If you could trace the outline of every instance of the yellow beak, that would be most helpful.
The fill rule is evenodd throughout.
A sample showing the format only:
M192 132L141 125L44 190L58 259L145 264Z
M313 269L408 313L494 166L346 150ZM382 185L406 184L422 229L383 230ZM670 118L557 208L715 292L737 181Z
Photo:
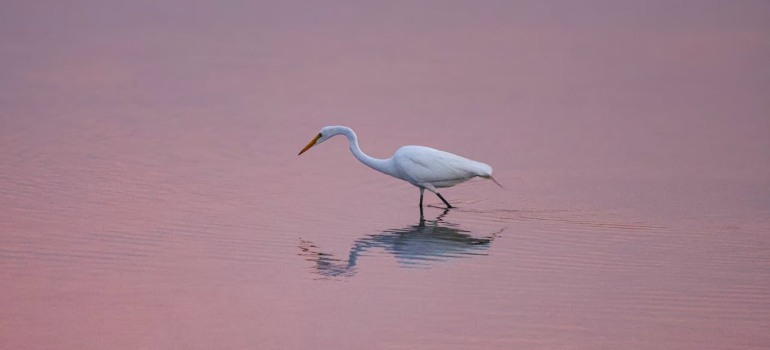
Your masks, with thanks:
M300 155L315 145L316 142L321 136L320 132L316 137L312 140L300 151L298 155Z

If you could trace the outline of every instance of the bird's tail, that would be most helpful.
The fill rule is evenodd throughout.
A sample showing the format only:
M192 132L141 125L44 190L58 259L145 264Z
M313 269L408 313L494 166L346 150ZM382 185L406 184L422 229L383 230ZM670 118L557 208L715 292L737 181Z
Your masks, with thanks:
M491 176L487 176L489 177L485 177L491 180L497 185L501 188L504 188L504 186L503 186Z

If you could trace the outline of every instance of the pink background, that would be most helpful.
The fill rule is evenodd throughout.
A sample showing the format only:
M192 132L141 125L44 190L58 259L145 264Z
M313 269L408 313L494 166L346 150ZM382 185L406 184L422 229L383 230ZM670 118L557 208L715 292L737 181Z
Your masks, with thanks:
M759 1L441 1L221 2L169 1L4 1L0 6L0 284L0 347L12 349L415 349L765 349L770 344L770 116L770 3ZM425 227L419 227L418 189L359 165L338 137L297 158L296 154L325 124L353 126L366 153L385 158L401 145L421 143L491 164L504 190L480 180L442 191L457 208L443 216L436 197L426 195Z

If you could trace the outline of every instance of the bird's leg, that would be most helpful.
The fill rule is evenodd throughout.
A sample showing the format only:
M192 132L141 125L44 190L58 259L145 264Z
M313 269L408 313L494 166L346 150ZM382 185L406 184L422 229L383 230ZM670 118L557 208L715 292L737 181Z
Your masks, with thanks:
M420 207L420 220L418 226L420 227L424 227L425 225L425 221L424 216L423 207Z
M448 208L454 208L440 193L436 192L435 192L438 197L442 200L447 207Z
M424 188L420 187L420 199L419 206L422 213L423 204L423 200Z

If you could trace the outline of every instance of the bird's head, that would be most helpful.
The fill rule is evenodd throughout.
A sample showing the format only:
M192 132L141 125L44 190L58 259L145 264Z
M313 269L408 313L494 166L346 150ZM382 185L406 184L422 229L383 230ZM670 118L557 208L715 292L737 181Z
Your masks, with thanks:
M343 134L350 129L346 127L342 126L327 126L322 128L316 136L300 151L298 155L300 155L312 147L325 141L334 136L339 134Z

